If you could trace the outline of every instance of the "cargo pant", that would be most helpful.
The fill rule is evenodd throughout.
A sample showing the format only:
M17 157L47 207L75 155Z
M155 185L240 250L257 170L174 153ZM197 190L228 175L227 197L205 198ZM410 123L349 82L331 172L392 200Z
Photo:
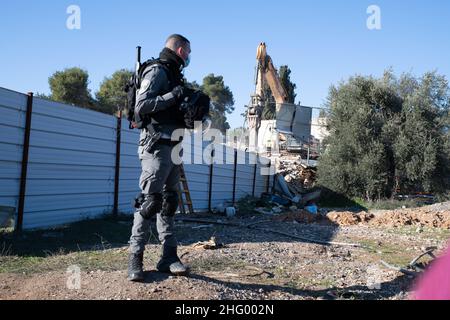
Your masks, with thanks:
M173 163L171 157L173 146L161 144L157 143L149 152L139 150L139 154L142 170L140 178L140 188L143 194L151 194L160 193L163 195L169 192L177 192L179 187L180 173L180 166ZM150 236L151 226L151 220L145 220L138 211L134 215L134 220L130 242L130 252L137 254L143 253ZM174 217L165 216L158 212L157 217L157 228L159 239L164 246L177 247L177 240L174 231Z

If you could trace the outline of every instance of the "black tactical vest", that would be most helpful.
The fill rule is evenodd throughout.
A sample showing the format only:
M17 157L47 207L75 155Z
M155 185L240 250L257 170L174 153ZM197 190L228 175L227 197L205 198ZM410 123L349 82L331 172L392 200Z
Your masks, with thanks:
M164 133L170 136L174 130L186 127L185 126L184 119L184 113L181 111L179 106L175 106L173 107L159 112L151 115L145 122L153 126L153 128L155 131ZM157 65L161 67L161 68L166 74L168 81L167 83L158 95L162 96L166 94L171 92L176 86L180 85L184 85L184 81L181 72L175 70L169 62L162 61L158 61Z

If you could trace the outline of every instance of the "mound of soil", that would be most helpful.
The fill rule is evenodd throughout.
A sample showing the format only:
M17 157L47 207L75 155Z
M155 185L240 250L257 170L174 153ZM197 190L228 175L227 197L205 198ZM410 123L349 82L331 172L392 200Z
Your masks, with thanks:
M392 227L407 226L421 226L437 228L450 229L450 212L432 212L424 211L420 209L414 210L401 210L389 212L386 212L377 217L370 222L371 224L379 226L388 226Z
M419 208L385 211L374 214L363 212L358 213L350 212L338 212L334 211L327 214L327 218L332 222L342 226L348 226L366 223L376 226L386 226L390 227L411 226L429 227L436 228L450 229L450 206L446 203Z
M327 218L332 222L339 225L343 226L347 226L356 225L362 223L366 223L370 221L370 220L374 218L375 217L371 214L363 212L358 213L350 212L331 212L327 214Z
M299 223L307 224L316 222L322 219L322 216L312 214L307 211L303 210L299 210L297 211L291 212L278 215L272 219L275 221L286 222L293 222L295 221Z

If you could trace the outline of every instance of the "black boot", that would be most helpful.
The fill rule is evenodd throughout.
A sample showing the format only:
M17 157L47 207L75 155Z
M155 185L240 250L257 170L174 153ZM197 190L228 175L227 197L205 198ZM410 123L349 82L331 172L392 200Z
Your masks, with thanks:
M157 266L157 271L165 273L170 273L174 275L181 276L186 276L189 272L189 268L183 265L180 260L177 254L177 247L162 246L162 256Z
M137 254L131 253L129 254L128 271L128 280L131 281L136 282L140 282L144 280L143 263L143 253Z

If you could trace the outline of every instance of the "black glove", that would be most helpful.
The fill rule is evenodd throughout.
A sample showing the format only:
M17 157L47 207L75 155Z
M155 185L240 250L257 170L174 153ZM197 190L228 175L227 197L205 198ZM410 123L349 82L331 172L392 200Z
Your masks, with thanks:
M172 93L176 100L179 101L183 100L185 98L186 92L184 91L186 91L184 86L179 85L174 88L171 93Z

